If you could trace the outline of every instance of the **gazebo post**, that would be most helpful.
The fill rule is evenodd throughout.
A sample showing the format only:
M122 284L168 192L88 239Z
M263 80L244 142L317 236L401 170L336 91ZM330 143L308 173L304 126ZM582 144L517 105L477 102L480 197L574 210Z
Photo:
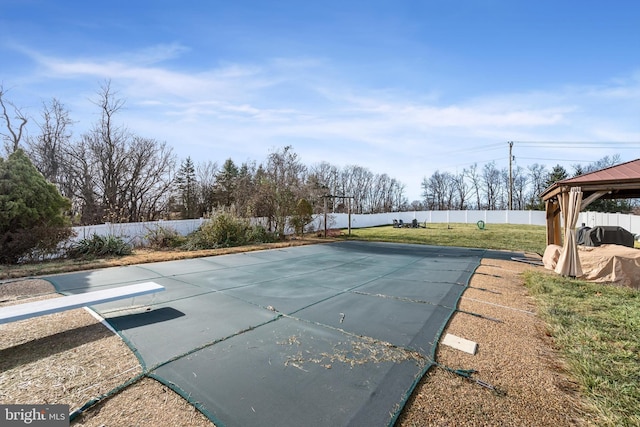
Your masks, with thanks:
M547 245L554 244L561 245L561 236L560 211L559 206L553 199L545 200L546 216L546 224L547 228L546 231Z

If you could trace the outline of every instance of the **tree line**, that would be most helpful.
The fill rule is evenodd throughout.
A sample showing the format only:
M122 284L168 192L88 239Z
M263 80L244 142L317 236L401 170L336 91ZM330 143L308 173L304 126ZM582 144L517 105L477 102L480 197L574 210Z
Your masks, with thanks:
M621 163L620 155L615 154L586 165L574 164L571 173L562 166L557 165L549 169L544 165L535 163L524 168L519 165L511 170L511 182L508 168L499 169L493 161L480 168L476 163L457 174L436 171L429 177L425 177L421 184L423 198L422 205L414 207L427 210L465 210L469 209L490 210L506 210L510 206L516 210L544 210L544 204L539 196L544 190L557 181L581 175ZM586 209L592 211L629 213L638 205L637 200L620 199L608 200L601 199L589 205Z
M333 212L374 213L410 210L486 209L508 209L510 192L512 209L543 209L539 194L555 180L569 177L569 173L560 166L549 169L540 163L513 169L511 183L506 169L499 169L493 161L481 167L475 164L457 174L437 171L422 180L422 199L410 202L406 198L404 184L384 173L374 173L359 165L337 166L327 162L306 166L291 146L274 148L263 162L250 161L237 164L232 160L194 162L190 156L180 161L167 143L139 135L119 123L124 103L107 80L98 90L92 102L100 114L89 130L78 136L73 135L73 121L64 104L55 98L43 103L40 117L34 120L38 131L28 135L25 128L30 117L8 100L6 92L0 84L0 131L7 154L23 149L39 172L71 202L69 210L74 225L86 225L107 222L136 222L161 219L195 218L209 215L221 208L241 217L265 217L273 230L283 230L288 216L322 212L326 208ZM583 173L620 162L616 154L588 166L574 165L574 174ZM615 202L607 210L627 211L632 207L631 202Z
M403 184L386 174L377 174L357 165L341 167L325 162L309 166L305 165L291 146L272 149L263 163L254 161L237 164L230 158L221 163L209 160L196 163L189 157L180 161L167 143L144 137L121 125L118 119L125 103L106 81L101 87L92 101L100 115L88 131L78 136L73 135L73 120L63 103L57 99L43 103L40 117L34 120L38 130L32 135L26 134L27 114L8 100L6 91L0 85L0 130L7 155L22 149L46 179L57 187L61 194L71 202L70 214L74 224L85 225L107 222L135 222L163 219L203 217L221 208L243 217L266 217L274 229L284 229L284 219L303 208L320 213L326 205L331 211L345 211L349 208L358 213L368 213L398 210L407 205ZM349 198L328 197L349 195Z

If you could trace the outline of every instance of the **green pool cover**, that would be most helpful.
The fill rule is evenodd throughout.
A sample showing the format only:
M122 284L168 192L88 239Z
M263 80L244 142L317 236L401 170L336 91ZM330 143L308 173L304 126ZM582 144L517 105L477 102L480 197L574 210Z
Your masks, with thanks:
M435 346L470 278L484 256L513 256L477 249L350 241L114 268L46 277L61 293L72 294L152 280L167 287L162 293L93 306L119 332L138 357L148 375L176 390L219 426L374 426L393 425L418 381L434 363Z

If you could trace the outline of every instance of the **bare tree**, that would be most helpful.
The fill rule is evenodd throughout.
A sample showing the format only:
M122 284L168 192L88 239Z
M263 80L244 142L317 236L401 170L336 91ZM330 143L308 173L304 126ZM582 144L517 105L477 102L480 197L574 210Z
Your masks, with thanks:
M99 173L88 144L87 138L83 136L80 140L64 151L64 155L65 168L68 172L67 180L69 193L66 195L72 199L72 211L77 221L84 225L93 224L102 222L103 214L102 207L99 200L101 196L97 190L98 186L97 178Z
M501 173L496 167L495 162L491 162L484 165L481 178L484 189L484 193L486 198L486 207L490 210L496 210L498 205L500 192L499 194L501 179Z
M369 192L369 201L370 207L368 211L372 213L390 212L399 210L400 206L404 206L406 202L404 195L404 186L394 179L385 174L378 174L373 177Z
M314 166L312 166L306 180L304 192L308 201L311 205L314 213L320 213L324 212L324 202L326 197L327 203L331 199L327 197L330 193L329 189L324 180L322 180L320 175L316 174L314 170Z
M406 185L395 179L392 179L393 183L391 191L392 191L393 202L394 204L391 210L404 211L409 210L409 204L408 200L405 195Z
M411 210L416 211L421 211L426 209L422 201L416 200L415 200L411 202L409 206Z
M369 208L366 210L371 213L378 213L390 211L389 203L387 203L386 196L388 191L389 181L389 176L386 174L378 174L373 177L371 185L369 187L368 196Z
M4 122L7 133L0 133L0 134L5 142L5 150L9 153L15 152L20 148L20 144L25 127L28 121L27 116L16 106L5 98L7 92L0 83L0 103L1 117ZM17 125L11 121L15 119L18 123ZM9 109L13 110L13 113L10 113Z
M465 180L464 172L457 175L452 175L452 185L453 189L456 193L456 197L455 204L451 209L456 209L463 210L467 208L466 200L468 195L469 189Z
M527 196L526 208L530 209L542 210L544 207L539 195L544 191L548 172L545 166L537 163L527 166L529 180L529 192Z
M278 234L284 235L287 217L294 212L298 201L302 197L299 191L306 172L306 168L301 162L297 155L293 150L291 146L287 146L282 149L274 151L269 155L265 170L270 191L269 199L272 204L271 220Z
M496 203L494 209L499 210L504 210L509 209L509 186L510 188L509 179L509 173L507 168L503 168L498 170L499 176L500 181L497 187L496 196Z
M27 138L27 144L29 148L29 153L34 164L47 180L58 185L61 190L64 190L64 181L67 174L63 167L64 165L64 153L63 149L68 146L72 135L71 126L73 123L69 116L69 113L62 103L55 98L48 103L43 102L42 121L36 122L41 132L34 138Z
M134 136L128 145L126 155L127 165L124 170L124 185L118 189L120 194L119 200L125 215L125 220L131 222L137 222L157 219L158 213L162 209L161 200L166 200L166 196L170 191L171 184L170 173L174 168L176 160L171 148L167 147L166 143L160 143L152 139Z
M349 178L345 176L345 172L339 170L336 166L329 163L324 161L309 167L308 192L308 198L314 205L314 210L319 213L323 211L325 201L324 196L334 195L338 186L338 180L342 181L342 191L349 191L344 188L349 186ZM328 209L334 211L333 201L332 197L326 200Z
M100 169L98 185L102 204L105 210L105 221L114 222L125 221L124 202L119 189L126 185L125 178L127 165L127 142L131 136L125 127L116 125L114 118L124 105L125 101L115 97L116 93L112 89L108 80L101 87L98 93L98 99L92 102L100 108L100 118L93 128L85 137L93 158Z
M516 168L512 169L513 189L513 205L514 209L519 210L525 209L526 205L527 186L528 182L528 177L524 170L521 166L517 166Z
M115 117L124 104L123 100L117 99L108 81L100 89L97 100L93 103L100 108L100 118L90 131L82 135L79 140L62 150L63 166L66 174L73 183L74 206L82 223L87 224L102 222L135 222L158 218L160 213L169 202L171 174L175 166L175 157L166 143L160 143L152 139L137 136L115 122Z
M467 169L464 169L463 172L464 176L468 178L471 182L471 189L475 195L476 201L476 209L482 209L481 200L481 178L478 171L477 164L475 163Z
M424 178L422 185L423 189L423 193L428 209L435 210L443 210L452 209L453 205L454 195L456 190L454 177L451 173L436 171L428 179Z
M201 217L211 212L215 206L215 193L214 189L219 168L217 163L209 160L196 164L196 177L198 198L198 212Z
M371 213L396 211L410 208L405 195L405 185L386 174L374 174L366 168L356 165L349 165L343 168L339 168L327 162L322 162L313 166L309 169L307 186L308 200L316 202L316 212L321 212L324 201L321 197L327 195L351 197L351 211L355 213ZM338 197L327 199L328 208L333 212L346 212L347 207L345 200Z
M621 162L621 157L618 153L613 155L609 156L608 155L596 161L591 163L583 168L583 173L587 173L592 172L609 167L613 166Z
M353 202L352 211L355 213L363 213L368 212L366 206L371 203L368 202L367 197L373 182L374 176L372 172L365 168L357 165L348 165L341 171L340 176L345 185L345 195L352 196L353 198Z

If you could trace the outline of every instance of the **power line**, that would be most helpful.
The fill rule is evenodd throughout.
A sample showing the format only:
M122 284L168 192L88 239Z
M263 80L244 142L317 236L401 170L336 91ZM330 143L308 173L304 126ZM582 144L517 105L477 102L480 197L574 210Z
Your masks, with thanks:
M550 161L565 162L583 162L590 163L594 161L592 160L587 160L581 159L583 160L571 159L566 159L542 158L526 157L518 156L517 158L521 159L530 160Z
M514 144L513 149L521 147L558 148L569 148L573 149L582 148L605 148L610 149L614 148L627 149L640 149L640 142L628 141L625 142L615 141L518 141L509 141ZM543 161L564 163L568 162L583 163L593 163L594 159L586 159L546 158L519 156L512 152L512 161L521 160L526 160ZM483 151L503 150L505 142L501 142L475 148L449 151L447 154L452 154L464 152L469 153ZM485 165L492 162L502 162L506 158L502 157L482 160L477 160L461 163L443 165L444 168L453 168L464 167L476 164L479 165ZM634 144L637 146L629 146Z
M547 144L557 144L574 145L578 144L590 145L596 144L597 145L604 144L625 145L636 144L640 144L640 141L512 141L521 144L532 144L536 145Z
M531 146L527 145L519 145L519 147L533 147L544 148L567 149L577 149L581 148L586 149L592 149L596 148L622 150L639 150L640 146L634 147L609 146L597 146L593 145L575 146L568 146L546 145Z
M636 149L640 148L640 142L629 142L585 141L580 142L578 141L516 141L519 147L557 148L558 149L569 148L573 149L582 148L587 148L591 149L596 148L617 149L621 150Z
M498 149L503 149L504 145L503 143L496 143L494 144L486 145L481 147L471 148L467 148L456 150L451 151L447 151L447 154L452 154L464 152L466 153L470 153L480 151L488 151Z

